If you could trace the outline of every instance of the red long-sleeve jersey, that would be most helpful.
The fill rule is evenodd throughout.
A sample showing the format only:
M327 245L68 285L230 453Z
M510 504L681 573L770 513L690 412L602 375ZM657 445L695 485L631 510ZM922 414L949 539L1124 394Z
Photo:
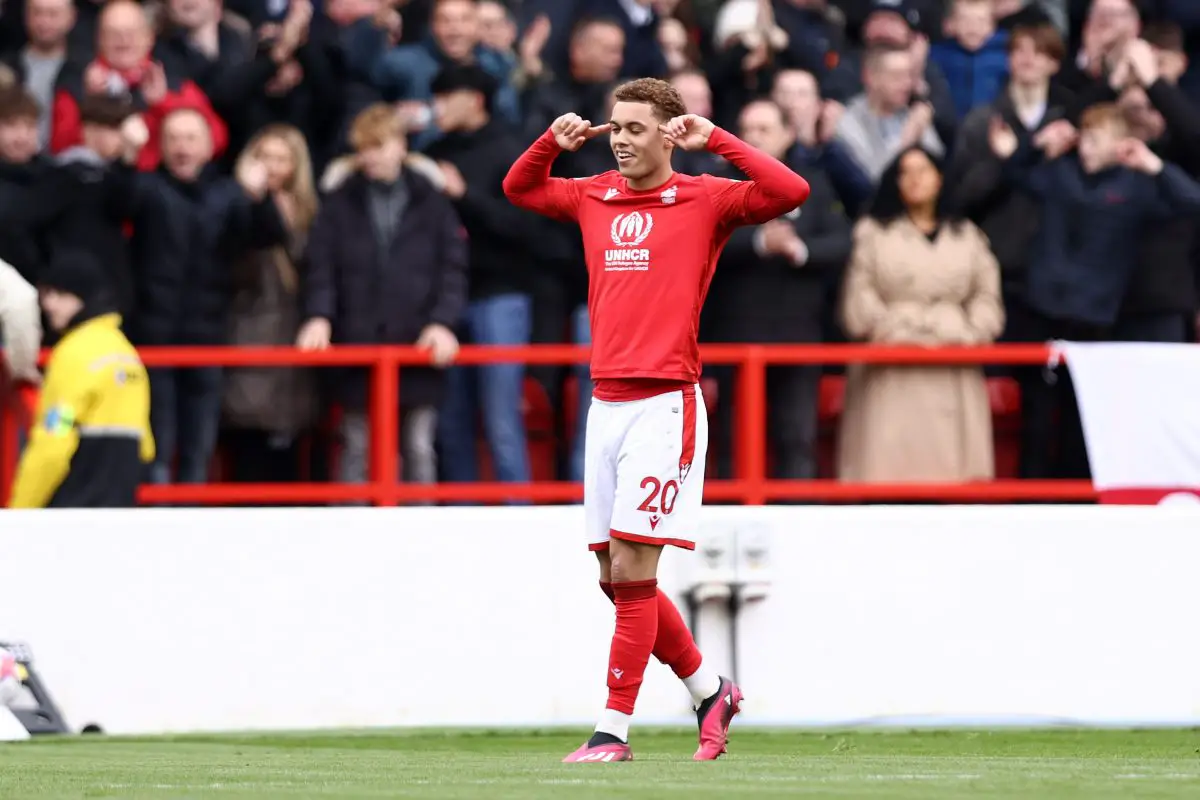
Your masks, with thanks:
M549 130L516 161L503 182L506 195L516 205L563 221L577 221L582 231L589 281L588 304L593 346L591 369L597 397L608 400L637 399L697 382L701 371L698 343L699 316L720 254L735 226L767 222L797 208L808 198L809 184L780 162L718 127L710 137L709 149L739 167L751 180L737 181L705 175L696 177L675 173L666 183L651 190L633 191L617 170L583 179L550 178L551 163L561 151Z

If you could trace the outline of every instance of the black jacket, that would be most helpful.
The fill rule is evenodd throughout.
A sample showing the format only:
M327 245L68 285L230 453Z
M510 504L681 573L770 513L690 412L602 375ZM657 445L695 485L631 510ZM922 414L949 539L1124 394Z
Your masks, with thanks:
M395 233L386 262L381 262L368 206L368 179L356 174L325 198L309 237L304 305L306 318L321 317L330 320L335 344L413 344L426 326L435 323L456 329L467 299L468 240L463 225L450 202L426 180L408 169L402 173L410 199ZM406 405L436 404L441 396L442 375L429 368L403 370L401 394ZM358 369L347 374L337 384L343 404L361 408L366 396L366 376Z
M784 256L762 256L755 249L759 226L747 226L735 230L723 252L706 304L705 337L717 341L768 343L773 342L818 342L824 340L826 310L830 307L851 249L851 225L827 176L820 169L809 167L803 170L812 192L802 207L782 218L790 223L808 248L808 261L800 267ZM729 169L728 176L745 179L738 171Z
M193 81L209 99L215 111L228 125L230 139L225 161L231 165L254 134L269 124L282 123L294 125L306 136L317 175L331 157L340 118L342 96L330 50L336 46L336 33L325 19L314 19L308 39L293 56L303 71L302 83L282 95L267 94L267 86L280 67L270 57L272 41L254 42L237 30L223 24L219 30L219 57L214 60L193 49L182 32L171 32L161 39L156 51L170 74L177 74Z
M49 162L37 157L32 163L16 164L0 161L0 258L15 267L27 281L35 284L47 261L46 247L36 233L30 219L30 200L36 187L47 171Z
M469 294L472 299L488 297L510 292L530 292L536 269L534 264L545 228L541 217L516 207L507 200L502 189L502 182L508 170L522 153L523 148L518 138L495 120L476 132L445 134L426 151L431 158L453 164L463 176L467 186L466 194L453 202L470 239L470 259Z
M30 228L44 245L47 259L51 261L68 251L80 251L97 258L105 269L116 304L116 310L124 316L126 325L133 322L134 306L133 276L125 225L137 213L137 177L132 167L104 162L95 152L77 146L62 152L54 161L29 195L25 211Z
M1035 242L1026 285L1026 301L1032 309L1050 318L1102 327L1113 326L1137 263L1139 243L1154 220L1200 213L1200 185L1175 166L1167 163L1160 175L1153 177L1124 168L1113 168L1091 175L1085 174L1075 154L1047 162L1035 163L1037 154L1028 143L1005 165L1008 176L1041 198L1044 220Z
M286 243L288 234L273 200L254 203L235 180L220 176L211 164L194 183L181 182L164 169L138 176L138 191L132 247L136 292L133 337L136 344L219 345L227 342L232 294L232 265L245 251Z
M1197 309L1196 255L1198 216L1192 215L1158 222L1141 238L1137 265L1121 313L1129 315L1160 313L1193 312ZM1160 157L1176 163L1193 177L1200 176L1200 109L1178 88L1160 80L1146 90L1151 103L1161 114L1166 124L1166 135L1152 146Z
M1005 180L1003 162L992 153L988 136L990 120L998 114L1013 130L1031 135L1052 122L1066 118L1071 100L1070 93L1052 83L1044 116L1032 129L1027 129L1017 115L1009 95L1004 91L993 105L973 110L964 120L955 152L948 171L946 185L951 206L975 223L988 236L1000 266L1005 295L1010 297L1022 289L1030 258L1032 243L1041 225L1042 213L1041 203L1035 196Z

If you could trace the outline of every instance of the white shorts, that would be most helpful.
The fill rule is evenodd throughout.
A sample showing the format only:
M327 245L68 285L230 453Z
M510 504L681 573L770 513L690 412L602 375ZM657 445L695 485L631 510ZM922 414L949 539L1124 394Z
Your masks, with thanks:
M612 538L639 543L695 548L695 535L702 499L708 439L708 419L699 385L634 401L610 402L593 398L588 413L585 446L584 504L590 550L605 550Z

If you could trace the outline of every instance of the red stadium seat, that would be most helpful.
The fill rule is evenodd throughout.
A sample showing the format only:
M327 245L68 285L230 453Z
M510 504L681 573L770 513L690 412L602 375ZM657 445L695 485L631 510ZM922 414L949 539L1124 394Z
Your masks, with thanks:
M838 430L844 405L845 379L843 375L826 375L821 378L819 385L817 413L818 417L817 462L818 477L822 479L831 479L836 477L836 454Z
M1001 377L988 379L987 386L993 421L994 453L996 478L1010 479L1019 477L1019 471L1021 440L1021 400L1019 384L1012 378Z
M538 380L526 377L524 385L523 409L527 432L530 464L532 481L550 481L556 479L557 438L555 434L555 415L543 386Z
M1021 403L1019 384L1012 378L989 378L986 384L993 421L996 478L1018 478L1020 451ZM837 375L827 375L821 379L818 401L818 469L820 478L835 478L837 433L844 407L845 378Z

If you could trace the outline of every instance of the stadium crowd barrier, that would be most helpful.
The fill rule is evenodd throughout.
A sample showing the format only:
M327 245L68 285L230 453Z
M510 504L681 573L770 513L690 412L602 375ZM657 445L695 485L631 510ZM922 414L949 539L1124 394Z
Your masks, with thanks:
M111 733L386 726L577 726L585 732L603 707L613 609L596 584L596 562L586 550L581 506L425 508L263 508L13 511L0 515L0 640L23 642L72 731L93 723ZM682 608L709 664L746 687L741 725L1200 725L1200 638L1194 637L1200 512L1195 506L1032 505L930 506L710 506L701 513L696 554L671 550L661 561L658 583ZM694 724L687 692L667 668L652 658L637 705L637 724ZM695 587L754 587L736 605ZM720 548L739 559L731 571L710 568Z
M943 348L841 344L719 345L702 346L703 363L737 367L737 421L734 435L736 479L706 481L705 501L757 505L777 501L856 502L889 501L975 502L1090 502L1095 496L1091 482L1004 480L952 484L928 483L860 484L828 480L776 480L767 478L766 371L769 366L865 363L900 365L1046 365L1052 354L1046 345L1007 345ZM372 432L369 481L364 484L316 483L264 484L220 483L189 485L144 486L139 497L143 502L200 505L287 504L367 502L380 507L416 502L527 500L542 503L578 502L582 497L582 484L554 481L513 484L491 482L426 485L401 484L396 456L399 430L396 412L404 368L429 364L429 353L412 346L339 346L323 352L305 353L289 347L148 347L139 351L148 367L255 366L360 367L371 369L370 414ZM465 346L458 355L458 365L522 362L529 365L561 365L587 362L589 348L569 345L534 345L526 346ZM0 493L7 493L15 470L18 415L12 402L0 403L0 429L4 443L0 458Z

